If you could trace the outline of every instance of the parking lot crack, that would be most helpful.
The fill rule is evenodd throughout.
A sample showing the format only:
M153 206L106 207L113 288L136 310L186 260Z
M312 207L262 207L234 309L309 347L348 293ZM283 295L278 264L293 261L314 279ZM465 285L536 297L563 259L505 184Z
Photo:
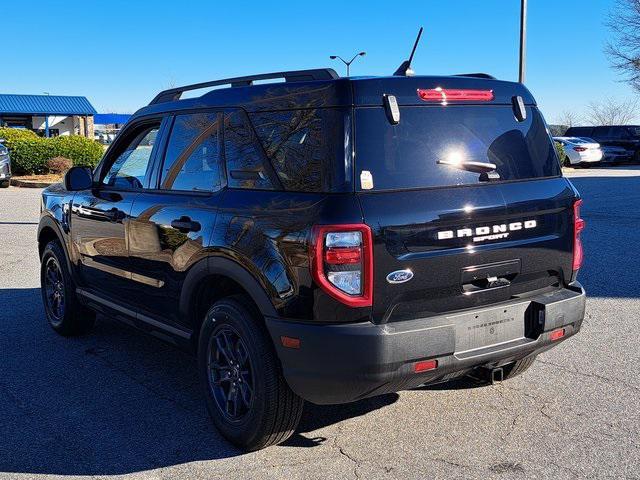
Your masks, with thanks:
M338 433L334 439L333 445L339 452L339 453L353 463L354 467L353 468L353 473L355 478L359 479L360 477L358 469L362 466L359 460L358 460L346 451L345 448L338 444L338 440L339 436L342 433L341 428Z
M537 362L543 364L555 367L559 369L576 375L603 381L607 383L614 383L617 385L621 385L631 390L635 391L640 392L640 387L626 383L620 379L614 379L594 373L584 372L579 371L575 369L570 368L566 366L544 360L538 359Z

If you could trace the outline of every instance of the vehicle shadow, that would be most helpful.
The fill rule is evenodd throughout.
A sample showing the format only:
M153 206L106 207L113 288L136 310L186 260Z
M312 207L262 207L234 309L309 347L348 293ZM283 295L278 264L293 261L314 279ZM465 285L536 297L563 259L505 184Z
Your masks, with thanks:
M0 472L63 475L117 475L197 461L228 458L244 454L219 435L208 417L198 381L195 357L108 318L100 317L93 332L82 337L66 338L58 336L47 326L41 304L40 289L0 289L3 307L0 316ZM293 447L310 447L322 444L326 438L309 438L304 434L389 405L399 399L396 393L340 407L307 405L298 431L285 445Z

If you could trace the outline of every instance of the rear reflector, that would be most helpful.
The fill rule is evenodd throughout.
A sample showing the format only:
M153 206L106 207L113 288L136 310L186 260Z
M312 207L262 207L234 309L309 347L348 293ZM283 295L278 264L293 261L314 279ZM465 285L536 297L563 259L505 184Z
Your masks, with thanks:
M437 360L428 360L424 361L421 361L414 364L414 371L415 373L419 373L429 371L436 369L438 364Z
M301 343L299 338L290 337L286 336L281 336L281 341L282 345L286 348L299 349Z
M455 89L444 89L440 87L432 89L418 89L417 92L420 99L424 101L429 101L446 103L453 101L492 101L494 98L494 94L492 90Z
M325 251L325 262L332 265L349 264L358 264L361 260L361 247L348 247L346 248L330 248Z
M566 329L563 328L552 331L550 335L550 340L552 341L556 341L564 337L565 333L565 330Z

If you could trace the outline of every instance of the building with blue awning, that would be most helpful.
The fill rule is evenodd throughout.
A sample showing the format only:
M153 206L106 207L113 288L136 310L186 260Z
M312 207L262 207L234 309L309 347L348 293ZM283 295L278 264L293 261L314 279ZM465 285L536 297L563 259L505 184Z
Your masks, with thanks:
M104 144L111 144L123 126L127 123L132 114L105 113L99 113L94 116L95 132L95 139Z
M34 95L0 94L0 126L4 126L32 130L45 137L75 134L93 138L94 134L94 117L97 112L85 96Z

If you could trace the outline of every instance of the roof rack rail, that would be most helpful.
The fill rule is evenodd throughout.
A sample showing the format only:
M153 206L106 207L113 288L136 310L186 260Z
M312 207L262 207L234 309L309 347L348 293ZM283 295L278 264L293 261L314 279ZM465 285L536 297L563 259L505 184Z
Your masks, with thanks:
M497 78L489 74L485 73L478 72L480 73L474 73L456 74L453 76L469 77L491 79L495 80Z
M230 85L233 87L252 85L254 81L271 79L284 78L286 82L295 82L319 80L330 80L339 78L339 75L332 68L324 68L322 69L317 69L277 72L238 77L217 80L178 87L162 91L148 104L150 105L180 100L179 99L184 92L194 90L221 85Z

